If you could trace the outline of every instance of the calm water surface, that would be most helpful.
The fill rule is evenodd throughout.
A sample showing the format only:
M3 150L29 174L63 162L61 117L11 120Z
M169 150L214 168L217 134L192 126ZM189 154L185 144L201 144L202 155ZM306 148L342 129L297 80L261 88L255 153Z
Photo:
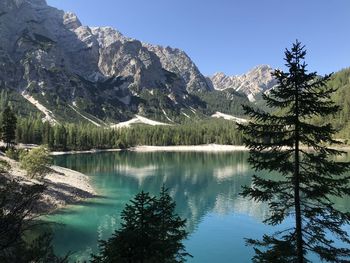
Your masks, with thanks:
M54 244L58 253L74 252L73 260L88 260L90 254L97 251L97 240L108 238L119 225L120 221L120 213L127 202L137 193L143 190L157 195L163 183L170 189L170 193L177 203L177 212L186 219L190 236L185 242L187 249L194 257L187 262L200 263L225 262L249 262L253 254L253 249L244 245L244 238L260 238L263 233L272 233L275 229L260 223L268 214L267 205L240 198L241 185L251 185L251 178L254 173L247 162L248 152L222 153L150 153L119 152L113 153L86 154L59 156L55 157L55 164L76 170L89 175L93 186L101 196L78 205L68 207L49 217L50 221L60 223L54 226ZM337 205L342 209L350 211L350 199L337 201ZM286 220L284 226L291 224L291 220Z

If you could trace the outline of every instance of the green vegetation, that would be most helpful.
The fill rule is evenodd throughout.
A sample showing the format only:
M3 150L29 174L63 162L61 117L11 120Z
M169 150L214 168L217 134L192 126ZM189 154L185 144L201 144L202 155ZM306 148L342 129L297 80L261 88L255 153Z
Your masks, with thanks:
M20 159L21 168L22 168L26 171L28 176L32 178L41 179L50 171L49 166L50 165L52 160L49 154L48 150L43 147L38 147L40 148L35 148L31 150L28 152L22 152L19 159Z
M25 98L18 93L11 90L7 88L0 82L0 112L4 111L6 107L9 107L13 110L17 116L20 116L26 118L31 116L35 116L39 115L43 117L41 112L39 112L37 108L26 100Z
M326 122L330 122L339 133L336 136L340 138L350 140L350 68L338 72L332 76L330 80L327 84L330 88L336 90L332 96L332 100L338 105L341 107L339 111L332 116L328 116L325 120ZM319 122L322 121L320 118L316 118Z
M52 237L47 233L33 237L28 239L38 222L36 220L37 212L35 208L40 199L45 187L42 185L28 185L15 181L10 181L1 175L0 180L0 261L6 263L11 263L16 262L20 263L35 262L42 262L63 263L67 262L67 258L59 258L54 254L51 241Z
M180 125L158 126L136 125L130 128L115 129L100 127L88 124L73 125L75 124L57 125L53 126L46 122L44 123L39 119L19 119L16 133L17 143L47 145L50 150L87 150L95 148L101 149L112 148L125 148L140 145L195 145L211 143L238 145L242 143L241 136L241 132L237 131L233 122L217 119L197 122Z
M188 234L185 229L186 224L186 220L182 220L175 212L175 204L163 185L159 198L151 197L148 193L142 192L136 195L134 199L130 201L122 212L122 221L121 228L115 231L114 235L106 241L100 241L100 255L94 256L92 262L99 263L97 262L134 263L140 262L149 263L157 262L162 263L167 263L186 262L186 257L190 256L186 251L182 241L187 238Z
M10 148L8 149L7 149L5 153L7 157L14 160L19 161L19 157L21 153L24 150L19 150L14 148Z
M1 124L1 139L6 143L6 147L9 148L12 144L13 146L16 136L15 134L16 130L17 118L15 114L11 109L10 107L6 107L2 113Z
M10 169L10 166L8 162L4 160L0 160L0 174L2 174L6 172Z
M216 90L204 92L196 92L195 95L199 97L203 102L202 102L204 109L204 113L208 115L212 115L217 111L229 114L232 114L236 116L243 116L244 112L241 105L250 105L250 103L246 96L242 93L238 93L233 89L228 89L223 91L216 91Z
M240 129L245 133L244 142L250 149L249 163L258 171L262 170L275 171L284 177L271 177L254 176L252 186L244 188L242 195L257 201L268 202L271 214L264 222L271 225L281 224L286 218L291 216L295 222L295 226L271 235L264 235L262 240L248 240L248 244L253 245L256 253L252 262L295 262L299 263L308 262L307 255L310 251L318 256L322 261L331 262L348 262L350 255L349 245L350 241L349 235L342 227L350 223L350 213L343 212L337 209L330 197L342 197L350 193L350 177L346 173L350 167L350 163L334 161L334 157L344 153L327 147L327 145L340 143L332 138L336 132L330 123L320 124L312 124L311 120L318 116L328 116L338 112L339 107L334 104L331 97L335 89L325 84L330 76L318 77L316 73L307 73L306 64L304 60L306 52L303 46L297 41L290 50L286 50L285 57L287 72L276 70L274 75L278 81L278 87L272 90L269 95L264 96L267 106L278 110L279 114L254 110L250 107L245 107L245 112L254 120L247 125L240 125ZM338 248L330 236L330 234L342 242L345 248ZM309 147L314 151L307 151L300 148L301 143Z

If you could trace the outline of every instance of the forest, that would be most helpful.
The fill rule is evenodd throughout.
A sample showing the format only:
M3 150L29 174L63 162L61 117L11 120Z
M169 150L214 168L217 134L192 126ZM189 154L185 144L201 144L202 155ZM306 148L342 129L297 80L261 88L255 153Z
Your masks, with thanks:
M18 118L16 129L16 143L30 144L47 145L50 150L83 150L96 149L119 148L123 149L139 145L153 145L157 146L178 145L195 145L216 143L217 144L225 144L238 145L242 144L242 137L241 132L235 129L235 123L231 121L221 120L220 119L206 120L180 125L157 126L135 125L129 128L122 128L114 129L112 128L98 127L88 124L72 124L52 125L47 122L42 122L41 118Z

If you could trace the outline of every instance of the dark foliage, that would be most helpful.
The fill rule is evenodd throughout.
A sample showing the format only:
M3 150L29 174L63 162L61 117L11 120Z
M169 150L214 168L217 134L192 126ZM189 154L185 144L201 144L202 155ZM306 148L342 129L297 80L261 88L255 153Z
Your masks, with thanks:
M36 220L38 215L36 209L38 203L42 193L45 188L43 185L25 185L15 181L11 181L4 175L0 175L0 262L8 263L47 262L67 262L67 258L60 258L55 255L53 251L51 234L43 234L35 237L31 237L32 230L37 227L38 221Z
M10 107L6 107L2 113L2 117L1 119L2 123L1 128L1 138L6 144L7 148L14 144L16 136L16 130L17 118L15 114L11 109Z
M192 122L182 125L157 126L137 125L130 128L124 128L116 129L80 124L76 125L72 124L60 125L53 126L46 122L44 124L41 119L35 118L29 118L25 119L19 119L16 134L16 139L17 143L35 144L42 144L47 145L50 150L87 150L95 148L101 149L112 148L125 148L140 145L156 145L160 146L169 145L195 145L211 143L224 144L242 144L241 134L235 127L232 121L220 120L214 120L198 122Z
M167 191L163 186L159 198L151 197L148 193L142 192L136 195L129 205L128 203L122 213L122 221L121 228L115 231L114 235L108 241L100 241L100 254L93 257L93 262L154 263L152 262L165 263L186 262L186 257L190 256L185 250L182 240L186 238L188 234L185 229L186 220L182 220L179 216L175 214L175 204L171 197L168 195Z
M288 217L294 218L295 226L270 236L265 235L262 241L248 239L248 243L255 247L256 254L252 261L257 262L308 262L307 255L310 251L318 256L321 260L329 262L350 262L350 239L343 226L350 223L350 213L343 212L336 209L330 197L334 196L343 197L350 194L350 177L346 173L349 168L349 163L336 161L336 156L341 155L341 151L330 148L329 145L339 143L332 138L336 130L328 123L317 125L310 120L317 116L324 117L336 113L339 108L331 101L331 95L336 90L325 84L331 76L320 77L314 72L308 74L304 60L306 52L304 47L297 41L290 50L285 50L285 59L288 72L276 70L273 75L278 81L278 87L272 90L269 95L264 95L265 103L279 113L271 113L255 110L249 107L244 107L245 112L253 119L248 125L239 125L245 135L244 142L250 149L249 163L257 170L277 171L280 175L270 179L260 176L254 176L252 186L244 188L242 195L261 202L268 202L271 214L264 222L271 225L277 225L281 223ZM345 248L337 248L330 236L341 241Z

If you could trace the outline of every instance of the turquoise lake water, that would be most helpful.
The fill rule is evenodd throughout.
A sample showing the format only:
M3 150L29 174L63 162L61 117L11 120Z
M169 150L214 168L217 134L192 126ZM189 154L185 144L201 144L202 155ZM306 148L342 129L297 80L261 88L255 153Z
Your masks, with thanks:
M101 196L97 198L91 199L78 205L70 206L49 217L50 221L59 223L53 227L55 248L58 253L74 252L72 259L81 261L89 259L89 255L97 250L97 240L102 239L107 239L120 224L120 213L127 202L137 193L143 190L157 195L163 183L169 190L171 195L177 203L177 211L182 217L187 219L187 227L190 234L189 239L185 241L187 251L194 256L187 261L192 263L235 262L243 263L250 262L254 252L252 248L245 246L244 238L259 238L265 233L272 233L277 229L264 225L261 221L269 214L266 204L257 203L240 197L241 185L251 185L251 178L254 173L247 162L248 152L222 153L160 153L115 152L117 153L104 153L55 156L55 164L85 173L91 178L91 183ZM335 201L340 209L350 211L350 199L340 199ZM280 228L292 224L292 220L286 220ZM319 261L311 257L314 263Z

